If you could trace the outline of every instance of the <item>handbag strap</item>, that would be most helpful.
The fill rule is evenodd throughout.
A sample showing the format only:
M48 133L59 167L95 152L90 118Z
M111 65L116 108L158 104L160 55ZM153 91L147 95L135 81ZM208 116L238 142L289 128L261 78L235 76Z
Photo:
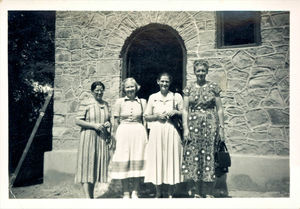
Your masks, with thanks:
M139 97L139 101L141 108L141 119L143 125L144 123L143 116L144 112L142 102L142 101Z
M176 110L175 101L175 93L173 93L173 110Z

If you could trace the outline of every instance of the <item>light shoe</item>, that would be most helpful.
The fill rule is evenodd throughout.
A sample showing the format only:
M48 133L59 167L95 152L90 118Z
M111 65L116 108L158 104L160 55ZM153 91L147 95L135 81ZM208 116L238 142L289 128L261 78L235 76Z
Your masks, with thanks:
M129 192L124 192L123 197L123 199L130 199L130 195Z
M138 199L139 198L137 192L138 191L133 191L131 195L131 198L134 199Z
M206 198L214 198L214 196L212 195L206 195Z

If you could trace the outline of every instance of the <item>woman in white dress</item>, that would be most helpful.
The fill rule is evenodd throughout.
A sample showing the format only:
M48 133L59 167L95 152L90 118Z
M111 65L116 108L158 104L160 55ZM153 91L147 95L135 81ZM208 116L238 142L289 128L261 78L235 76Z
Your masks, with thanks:
M146 165L145 182L152 182L156 187L156 197L158 198L163 197L165 192L169 198L172 198L174 190L174 186L182 181L181 171L182 153L182 148L180 135L170 120L170 117L176 114L181 116L183 107L183 100L180 94L169 91L169 89L172 79L168 73L162 73L156 81L160 88L160 91L151 95L150 95L145 113L145 120L151 123L149 137L149 141L146 150ZM163 187L167 191L161 191Z
M145 160L145 149L147 141L147 133L144 124L143 114L146 107L146 100L138 98L136 94L140 87L137 83L134 78L128 78L123 81L122 86L126 96L117 100L114 109L114 123L113 134L116 141L116 149L112 159L111 170L111 177L114 179L121 179L123 191L123 198L138 198L138 190L141 177L144 177L145 172L144 168ZM129 188L129 182L132 181L133 185L132 189Z

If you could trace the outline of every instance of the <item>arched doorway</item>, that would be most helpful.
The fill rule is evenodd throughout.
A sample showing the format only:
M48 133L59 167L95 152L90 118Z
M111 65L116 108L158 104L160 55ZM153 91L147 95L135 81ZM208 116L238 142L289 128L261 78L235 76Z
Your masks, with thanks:
M171 74L173 78L173 82L170 87L171 91L179 92L181 93L186 81L186 74L185 70L186 64L186 50L183 41L177 32L169 26L160 24L150 24L138 29L132 33L130 37L127 38L121 52L121 56L123 59L123 64L122 79L129 77L134 77L141 86L138 96L142 98L148 99L149 95L160 90L156 82L158 75L162 72L167 72Z

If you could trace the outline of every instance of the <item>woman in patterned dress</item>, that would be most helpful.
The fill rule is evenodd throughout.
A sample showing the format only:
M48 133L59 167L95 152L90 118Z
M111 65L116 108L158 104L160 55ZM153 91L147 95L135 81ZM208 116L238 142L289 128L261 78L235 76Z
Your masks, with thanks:
M144 121L143 114L146 107L146 100L138 98L136 94L140 87L137 83L134 78L127 78L121 84L126 96L117 100L114 109L114 134L116 142L116 149L112 159L111 170L111 177L114 179L121 179L123 192L123 198L130 198L130 192L131 194L131 198L138 198L138 191L141 178L144 177L145 149L147 141L147 134ZM134 188L129 188L129 182L132 182Z
M215 179L215 166L214 155L217 144L219 140L224 141L224 123L223 110L220 97L220 92L221 90L217 84L206 80L206 76L208 72L208 63L202 60L194 61L194 73L197 79L197 81L188 85L184 90L184 107L183 116L184 136L186 143L184 147L182 170L186 180L190 180L190 191L192 190L192 186L196 186L196 192L195 197L213 197L213 190Z
M93 96L86 106L80 109L78 116L76 119L76 124L81 127L80 141L78 150L77 161L77 168L75 176L75 183L81 183L86 198L93 198L95 183L98 182L106 183L108 174L108 143L110 136L109 132L110 126L110 115L107 102L105 102L102 98L105 88L104 84L99 81L95 81L91 86L91 92Z
M162 197L164 192L161 188L165 188L168 197L171 199L174 191L174 185L181 182L182 178L181 172L182 154L181 138L178 132L170 121L169 118L176 114L182 116L183 100L180 94L169 91L169 89L171 82L171 76L167 73L163 73L158 77L157 82L160 87L160 91L151 95L150 95L145 115L145 119L151 123L149 137L149 141L146 150L146 167L145 182L152 182L156 187L156 198Z

